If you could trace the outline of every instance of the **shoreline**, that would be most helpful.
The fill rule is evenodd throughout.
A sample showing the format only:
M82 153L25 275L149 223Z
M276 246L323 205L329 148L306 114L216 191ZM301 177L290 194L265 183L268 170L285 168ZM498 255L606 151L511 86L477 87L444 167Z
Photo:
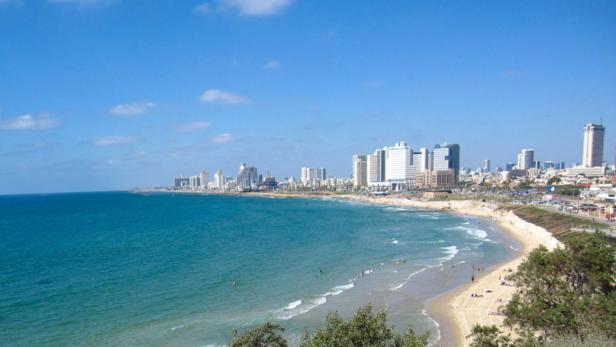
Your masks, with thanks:
M453 289L437 296L426 303L426 309L429 315L437 322L440 335L439 343L445 346L468 346L470 341L466 338L475 324L490 325L495 325L502 329L504 316L494 314L500 306L506 304L515 293L516 287L500 284L500 279L509 273L509 269L514 271L532 250L541 245L551 250L559 246L560 242L553 237L551 233L540 227L523 220L510 211L498 211L495 205L470 200L452 201L431 201L411 200L394 196L377 198L358 196L341 197L341 198L370 203L386 205L405 206L437 210L463 215L485 218L496 224L500 230L520 243L522 249L511 259L492 265L484 271L478 272L475 277L475 281ZM471 297L472 293L483 295L481 297Z

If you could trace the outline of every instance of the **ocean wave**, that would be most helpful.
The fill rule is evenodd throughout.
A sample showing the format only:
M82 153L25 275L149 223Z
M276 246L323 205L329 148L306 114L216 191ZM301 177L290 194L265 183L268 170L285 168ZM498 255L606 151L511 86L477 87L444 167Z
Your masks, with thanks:
M389 290L392 291L396 291L403 287L406 284L415 276L423 272L428 269L428 267L424 267L420 269L414 272L413 272L407 276L406 280L401 283L399 283L390 287Z
M295 308L302 304L302 300L297 300L288 304L285 308L285 309L290 310Z
M354 282L349 283L344 285L340 285L336 286L329 291L316 298L307 301L299 300L293 301L283 308L278 310L274 312L274 316L278 319L283 320L288 320L298 315L303 314L311 310L316 307L321 305L327 302L327 297L332 296L336 296L354 287Z
M390 242L393 244L397 244L400 242L396 239L394 239Z
M461 226L455 226L457 227L446 228L446 230L460 230L464 231L469 235L481 240L485 239L487 236L487 232L484 230L478 228Z
M423 315L430 321L435 325L437 334L436 333L435 340L432 342L434 343L438 342L441 338L440 325L436 320L429 315L425 309L422 309L421 312L422 316Z
M445 262L450 260L454 258L458 253L459 252L458 248L454 245L453 246L443 247L440 248L444 251L444 252L446 256L438 259L442 262Z
M402 287L407 283L405 282L403 283L401 283L397 285L393 286L388 289L391 291L396 291Z

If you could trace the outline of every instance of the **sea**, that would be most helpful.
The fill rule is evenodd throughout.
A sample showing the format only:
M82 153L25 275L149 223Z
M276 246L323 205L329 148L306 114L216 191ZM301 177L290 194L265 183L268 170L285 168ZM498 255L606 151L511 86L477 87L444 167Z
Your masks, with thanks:
M267 322L280 323L291 345L297 345L306 330L313 331L322 326L327 313L336 311L348 318L362 305L371 304L375 310L386 310L389 322L403 333L410 324L418 333L429 332L433 342L441 336L438 325L426 312L426 303L436 296L470 281L474 269L484 269L513 257L520 246L488 220L433 211L365 204L330 198L276 198L240 195L208 195L161 193L104 192L39 195L0 196L0 346L225 346L235 334Z

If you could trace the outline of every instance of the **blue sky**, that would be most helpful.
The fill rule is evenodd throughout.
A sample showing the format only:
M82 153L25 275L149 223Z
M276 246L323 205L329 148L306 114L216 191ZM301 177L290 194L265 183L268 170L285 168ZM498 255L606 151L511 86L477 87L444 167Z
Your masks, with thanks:
M131 0L0 0L0 194L114 189L171 184L172 176L221 169L234 176L243 161L278 177L299 175L300 166L323 166L336 176L350 176L352 154L369 152L404 139L415 149L447 141L461 144L463 167L478 167L486 157L496 166L513 161L520 148L535 148L537 160L581 162L583 125L601 119L606 127L605 160L614 161L616 122L616 1L343 1L259 0L163 1Z

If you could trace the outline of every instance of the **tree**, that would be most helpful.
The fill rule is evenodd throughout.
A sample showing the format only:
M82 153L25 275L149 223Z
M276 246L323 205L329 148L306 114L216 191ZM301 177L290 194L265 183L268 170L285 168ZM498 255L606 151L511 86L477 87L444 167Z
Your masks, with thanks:
M495 326L487 326L475 325L472 329L470 337L472 337L470 347L506 347L513 346L510 342L509 336L505 336L501 334L500 330Z
M278 325L269 322L256 328L240 334L234 333L236 338L231 342L230 347L285 347L288 345L286 339L279 334L285 330Z
M565 248L560 248L550 251L543 247L536 248L519 267L517 272L510 277L519 288L502 312L506 315L505 324L516 328L526 334L537 333L545 340L555 336L568 335L583 337L586 332L598 329L609 337L616 336L616 274L616 254L613 246L607 241L605 235L598 234L577 234L564 240Z
M388 326L385 312L373 313L372 306L368 305L359 309L353 318L349 320L345 320L336 312L328 314L324 328L318 330L313 334L306 333L300 346L303 347L362 347L366 346L377 347L424 347L428 345L429 335L426 334L418 336L410 327L407 333L403 336L395 333L392 327Z

